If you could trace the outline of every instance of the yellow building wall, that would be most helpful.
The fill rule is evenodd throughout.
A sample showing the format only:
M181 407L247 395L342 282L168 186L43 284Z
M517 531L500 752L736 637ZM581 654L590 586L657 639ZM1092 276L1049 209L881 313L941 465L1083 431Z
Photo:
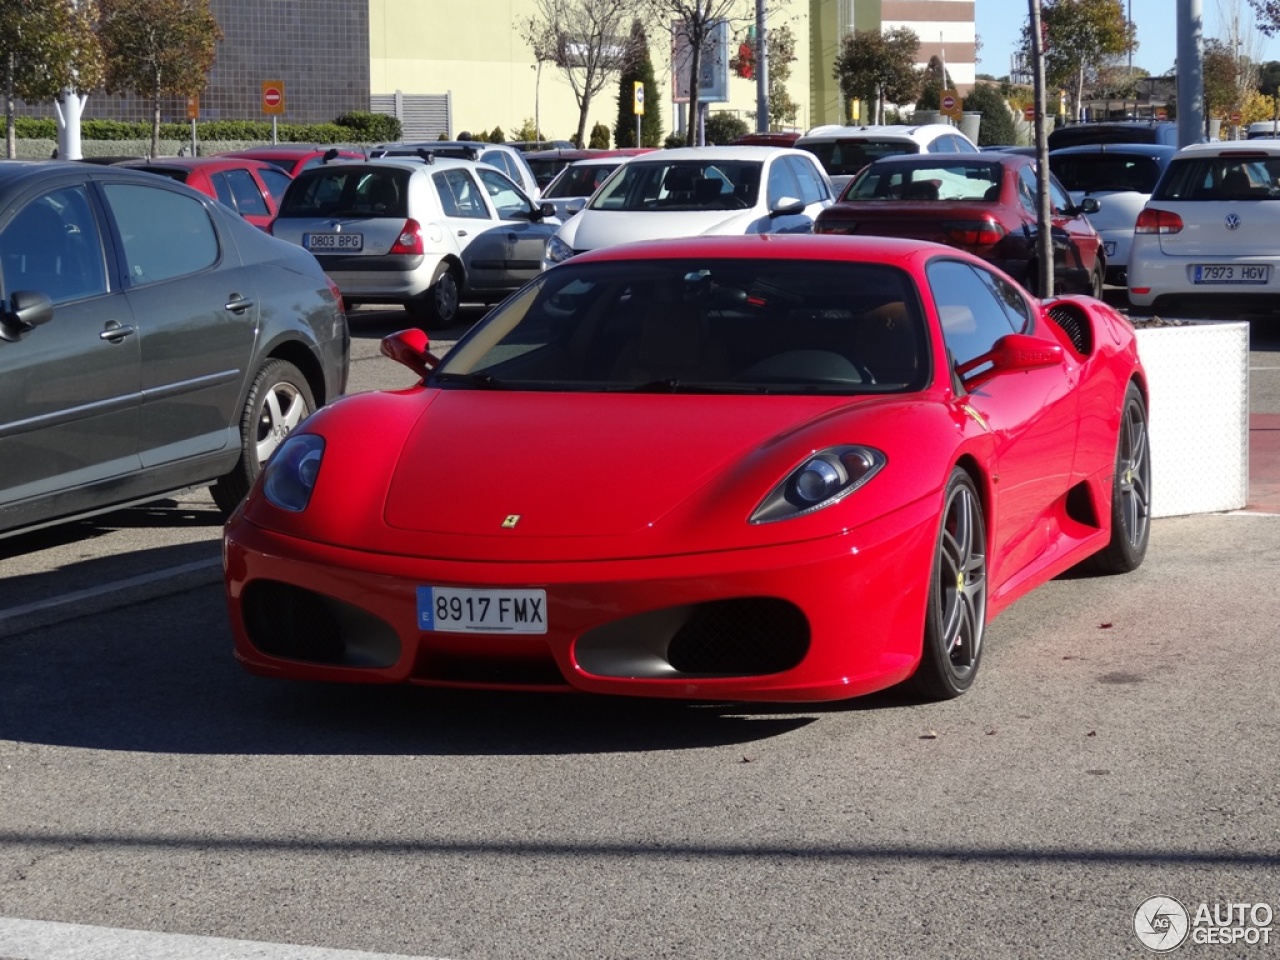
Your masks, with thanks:
M577 130L579 111L571 86L555 64L544 63L539 74L531 49L522 39L520 26L538 13L535 0L370 0L370 82L372 94L452 94L453 136L462 131L488 131L500 126L510 139L514 131L537 116L544 138L569 139ZM769 27L787 24L796 36L798 61L792 63L788 90L801 107L796 126L805 130L811 125L809 103L808 10L802 0L771 1ZM665 133L676 130L676 108L671 99L670 33L650 27L648 37L658 91L646 91L646 109L661 109ZM730 102L710 104L711 111L729 110L739 114L754 130L756 83L731 76L729 83ZM612 131L617 118L618 79L613 78L593 100L585 129L588 138L593 124L602 123ZM741 17L732 21L732 32L742 34L755 17L755 0L741 0Z

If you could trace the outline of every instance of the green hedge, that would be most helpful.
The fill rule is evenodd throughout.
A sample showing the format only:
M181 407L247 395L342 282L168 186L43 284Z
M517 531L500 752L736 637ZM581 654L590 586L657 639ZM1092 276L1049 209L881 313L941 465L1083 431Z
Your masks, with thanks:
M308 124L277 123L277 138L280 142L329 143L353 143L393 141L401 139L401 123L393 116L368 113L348 113L330 123ZM269 121L214 120L196 122L198 140L239 140L270 141L272 129ZM130 122L106 120L83 120L81 127L81 137L85 140L150 140L151 124L144 122ZM24 139L57 139L56 124L52 118L16 117L16 137ZM190 123L161 123L159 136L163 139L187 140L190 136Z

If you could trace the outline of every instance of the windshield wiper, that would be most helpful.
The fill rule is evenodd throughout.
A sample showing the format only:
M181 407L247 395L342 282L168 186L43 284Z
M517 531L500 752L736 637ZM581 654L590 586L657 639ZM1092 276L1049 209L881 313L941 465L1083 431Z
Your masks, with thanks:
M506 383L490 374L481 372L469 373L455 373L446 372L436 374L433 378L434 383L462 384L487 389L507 389L508 387Z
M720 394L754 393L759 391L754 385L724 383L712 383L684 381L678 378L662 378L636 384L615 384L608 387L606 392L653 393Z

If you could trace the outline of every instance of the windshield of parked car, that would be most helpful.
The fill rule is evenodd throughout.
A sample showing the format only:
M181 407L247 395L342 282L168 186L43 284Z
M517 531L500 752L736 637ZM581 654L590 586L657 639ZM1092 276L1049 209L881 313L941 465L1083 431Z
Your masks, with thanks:
M1152 199L1203 201L1280 199L1280 156L1274 156L1237 152L1218 155L1194 156L1173 160L1165 178L1159 185Z
M1050 168L1067 190L1089 193L1131 191L1150 195L1161 172L1160 163L1151 156L1107 153L1090 154L1067 154L1050 157Z
M849 184L841 200L928 200L997 201L1004 168L1001 164L988 162L948 162L935 157L920 161L876 163L868 167Z
M837 261L740 259L674 259L586 263L567 262L545 273L490 314L447 354L429 384L445 388L571 391L739 394L856 394L898 392L921 388L927 372L927 339L914 283L904 271L884 265Z
M855 174L868 164L882 157L920 153L920 146L913 141L902 139L881 140L860 138L808 143L801 141L796 146L813 154L830 176L845 176Z
M680 210L684 211L739 210L755 206L759 192L762 166L761 161L725 160L631 161L624 166L622 174L608 182L589 205L589 209L634 212Z
M541 194L543 199L557 199L589 197L622 162L609 164L588 164L568 166L553 180Z
M411 172L407 169L355 165L331 164L318 169L301 173L288 188L281 204L280 217L339 217L343 216L408 217L408 186Z

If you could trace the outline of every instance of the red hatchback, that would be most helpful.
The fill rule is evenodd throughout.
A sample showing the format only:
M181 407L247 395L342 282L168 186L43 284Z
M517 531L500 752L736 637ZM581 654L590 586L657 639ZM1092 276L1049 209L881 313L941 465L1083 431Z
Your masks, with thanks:
M263 161L223 156L197 158L163 158L147 161L128 161L125 165L169 177L219 200L259 228L267 230L278 213L280 199L292 178L276 166Z
M1035 294L1038 278L1037 172L1034 157L986 152L977 154L933 154L890 156L869 164L851 180L837 202L817 216L815 233L893 236L944 243L968 251L996 265ZM1102 295L1106 267L1101 238L1085 216L1087 206L1076 207L1063 187L1051 176L1050 187L1056 292Z

